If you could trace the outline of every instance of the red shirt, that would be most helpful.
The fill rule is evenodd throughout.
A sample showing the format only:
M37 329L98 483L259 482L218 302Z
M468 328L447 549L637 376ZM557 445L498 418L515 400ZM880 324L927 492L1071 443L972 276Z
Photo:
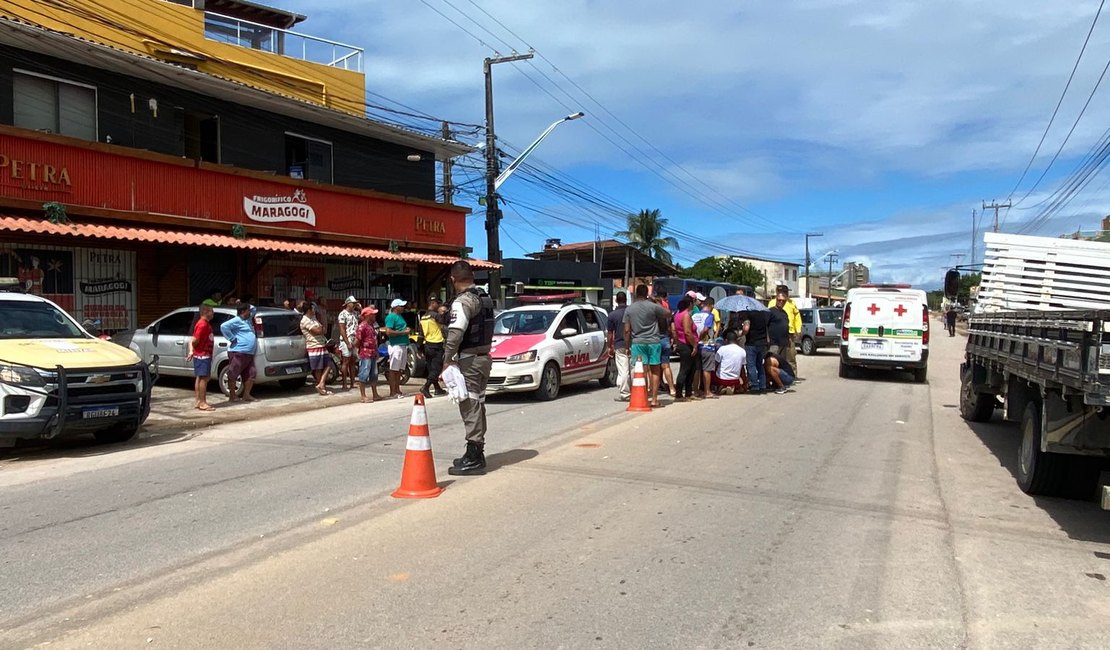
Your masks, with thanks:
M375 327L366 322L361 322L358 327L355 334L356 342L358 349L358 357L361 359L372 359L378 357L378 333Z
M208 320L200 317L194 327L192 348L194 358L206 358L211 357L213 351L213 342L214 340L213 331Z

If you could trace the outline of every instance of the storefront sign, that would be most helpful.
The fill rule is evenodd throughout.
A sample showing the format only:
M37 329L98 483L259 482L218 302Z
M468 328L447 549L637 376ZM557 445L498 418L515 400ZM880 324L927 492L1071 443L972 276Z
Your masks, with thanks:
M80 291L87 296L91 296L102 295L112 293L130 293L133 291L131 282L124 280L103 280L91 282L80 282Z
M365 287L365 282L362 278L356 277L341 277L339 278L329 279L327 283L328 290L334 292L348 292L356 290L363 290Z
M39 161L31 161L12 158L5 154L0 154L0 181L7 185L14 185L24 189L40 191L68 191L72 184L68 169L64 167Z
M442 221L426 218L418 215L415 219L415 228L418 233L436 234L441 235L446 234L446 224Z
M262 196L244 197L243 202L244 211L249 218L255 221L267 223L284 222L298 222L316 226L316 213L308 203L305 191L301 189L296 189L291 196Z

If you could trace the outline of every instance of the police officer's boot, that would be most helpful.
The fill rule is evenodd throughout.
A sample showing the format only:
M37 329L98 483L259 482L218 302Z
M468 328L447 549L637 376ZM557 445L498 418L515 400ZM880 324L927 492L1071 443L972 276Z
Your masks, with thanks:
M450 475L464 476L467 475L481 475L485 474L486 462L484 455L484 446L471 442L467 442L467 446L465 454L460 458L454 460L452 467L447 470Z

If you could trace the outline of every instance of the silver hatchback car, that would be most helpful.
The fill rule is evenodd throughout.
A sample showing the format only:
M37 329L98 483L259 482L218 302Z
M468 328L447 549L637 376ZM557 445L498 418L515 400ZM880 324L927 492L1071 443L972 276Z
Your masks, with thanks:
M806 355L814 354L819 347L839 346L843 316L843 307L823 307L821 308L803 308L799 310L802 322L802 330L798 342L801 352Z
M304 386L306 377L310 372L304 339L299 328L301 315L294 311L277 308L259 307L256 312L255 329L258 339L258 348L255 356L256 384L278 382L282 387L291 389ZM187 307L173 311L133 334L129 347L148 363L158 356L158 372L163 375L193 377L193 365L185 361L186 343L198 316L198 307ZM228 342L220 333L220 325L236 315L232 307L216 307L211 324L215 336L211 378L218 381L220 389L225 395L229 394L228 379Z

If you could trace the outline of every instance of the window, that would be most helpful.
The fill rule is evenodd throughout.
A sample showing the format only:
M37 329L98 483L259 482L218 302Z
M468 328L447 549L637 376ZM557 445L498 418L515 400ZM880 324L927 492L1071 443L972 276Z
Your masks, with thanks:
M813 311L808 309L801 309L800 314L801 320L803 324L813 324L814 315Z
M96 92L94 88L65 81L18 71L13 76L13 92L14 126L30 129L97 141L97 121Z
M314 180L329 184L333 182L332 165L332 144L327 141L286 133L286 159L288 175L293 178Z
M186 157L195 160L214 163L220 163L220 124L217 116L186 110L182 114L183 126L184 152Z
M165 336L192 336L191 327L196 319L197 313L195 310L188 310L168 315L161 320L156 325L156 331L158 335Z
M580 334L583 333L583 327L579 315L581 310L574 310L566 313L566 314L556 331L557 335L559 333L564 329L574 329L576 334Z
M581 312L585 322L585 330L588 332L593 332L602 330L598 312L592 308L586 308Z

